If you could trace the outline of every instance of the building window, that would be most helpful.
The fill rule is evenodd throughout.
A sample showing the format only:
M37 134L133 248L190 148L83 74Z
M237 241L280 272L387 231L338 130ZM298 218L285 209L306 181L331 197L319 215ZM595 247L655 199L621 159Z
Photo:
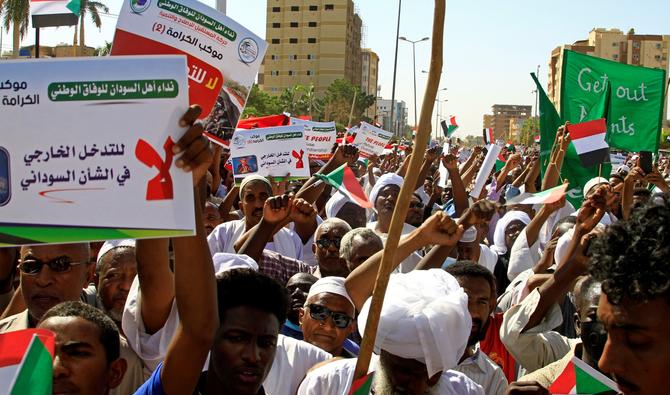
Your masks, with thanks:
M308 54L307 56L307 60L312 60L316 59L316 56L311 54Z
M271 60L277 60L278 56L277 58L277 55L273 55L275 54L271 55Z
M327 10L334 10L334 5L332 4L325 4L325 5L324 9Z
M655 45L657 49L661 49L662 46L661 43L656 43Z
M309 22L308 25L310 27L317 27L317 22Z
M613 59L616 59L614 60L618 59L618 54L614 54L612 55Z
M273 7L272 9L272 13L273 12L277 13L280 12L280 7Z
M309 11L316 11L318 10L318 6L314 5L310 5L309 7Z
M280 39L276 38L273 38L271 42L273 44L280 44Z
M291 28L298 28L299 26L298 22L291 22L290 25Z
M638 41L633 41L633 48L640 48L640 42Z
M275 28L280 28L281 26L281 24L279 23L272 23L272 27Z
M655 55L655 58L658 62L661 58L661 56L659 55Z
M289 41L291 44L296 44L298 43L298 39L296 38L290 38Z
M291 6L291 11L297 12L298 10L299 12L299 6Z
M293 60L298 60L298 55L294 55L292 56Z
M307 70L306 74L309 76L313 75L313 72L311 70Z
M613 42L612 45L614 47L618 46L618 42Z
M316 38L308 38L308 43L314 43L318 42L316 40Z
M293 76L294 74L295 73L291 70L289 70L288 73L289 76Z

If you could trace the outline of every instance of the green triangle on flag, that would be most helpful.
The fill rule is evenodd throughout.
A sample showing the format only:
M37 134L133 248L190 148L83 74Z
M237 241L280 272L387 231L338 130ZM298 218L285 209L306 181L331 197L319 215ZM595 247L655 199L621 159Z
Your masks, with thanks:
M578 358L574 356L563 371L549 388L549 391L553 394L589 394L594 395L615 394L618 389L616 383Z
M354 381L348 395L368 395L372 387L374 376L374 372L371 372L366 375Z
M315 174L316 177L335 188L349 198L351 201L364 208L372 208L372 205L363 190L351 168L346 163L344 164L327 175L319 174Z
M3 393L14 395L28 394L33 395L48 395L52 393L52 375L53 357L55 345L55 336L52 332L42 329L28 329L0 334L0 382L6 383L8 391Z
M80 16L81 4L80 0L70 0L65 7L77 16Z

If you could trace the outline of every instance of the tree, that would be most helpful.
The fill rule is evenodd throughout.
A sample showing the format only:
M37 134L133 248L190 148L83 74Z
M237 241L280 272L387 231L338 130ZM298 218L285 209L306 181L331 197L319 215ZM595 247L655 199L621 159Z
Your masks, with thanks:
M85 45L85 17L87 13L89 13L92 21L97 28L100 29L102 24L100 16L100 9L105 13L109 13L109 8L104 4L100 2L92 0L80 0L80 4L79 31L79 45L81 49L80 53L83 53ZM73 42L75 57L77 53L76 46L77 48L77 29L75 26L74 40L74 44Z
M539 134L539 118L529 118L523 121L519 137L519 143L524 144L522 145L530 146L534 143L533 139L535 135Z
M260 90L257 84L254 84L248 97L244 111L241 118L262 116L280 114L284 111L279 102L278 97L272 96L266 92Z
M108 56L111 52L112 43L107 41L106 40L104 45L96 48L94 54L94 56Z
M17 59L19 55L20 41L26 34L29 26L29 0L0 0L0 14L4 14L3 21L3 27L8 33L11 25L13 30L13 50L12 57Z
M323 116L325 120L338 122L345 125L349 125L350 114L352 114L351 124L357 124L362 118L363 114L367 108L374 104L376 99L374 95L369 95L362 93L360 87L355 86L348 81L343 79L337 79L326 90L323 101ZM353 114L352 111L352 103L353 104Z

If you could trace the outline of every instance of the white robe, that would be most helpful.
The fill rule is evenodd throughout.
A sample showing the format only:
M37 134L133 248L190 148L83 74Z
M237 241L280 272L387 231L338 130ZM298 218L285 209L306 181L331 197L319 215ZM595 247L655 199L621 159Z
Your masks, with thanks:
M478 264L485 267L493 274L498 259L498 255L494 252L487 246L483 244L480 244L480 255L478 260Z
M317 394L338 395L346 395L349 393L355 369L357 359L343 359L329 363L314 370L307 375L298 389L297 395L313 395ZM440 380L433 389L437 395L484 395L484 389L461 373L453 370L446 370L442 375ZM370 364L370 371L374 370L379 359L374 354Z
M235 253L234 244L245 233L245 219L226 222L217 226L207 238L211 254L213 255L218 252ZM303 243L299 236L291 230L286 228L282 228L274 235L273 240L266 245L265 249L271 250L287 257L302 260L303 254Z

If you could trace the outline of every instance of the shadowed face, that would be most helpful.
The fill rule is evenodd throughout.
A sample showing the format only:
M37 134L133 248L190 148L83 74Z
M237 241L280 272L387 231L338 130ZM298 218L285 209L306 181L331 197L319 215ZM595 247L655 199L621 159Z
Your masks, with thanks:
M467 345L472 346L484 338L486 325L489 317L492 311L492 292L490 284L484 278L469 276L461 276L456 278L459 284L464 290L468 297L468 307L472 320L472 324L471 333L469 337Z
M304 305L311 286L317 281L317 278L310 274L306 273L297 273L290 278L286 284L286 288L290 298L290 310L288 314L288 319L295 324L299 324L299 314Z
M137 265L134 248L114 248L102 257L101 267L98 276L97 286L98 294L106 314L116 322L121 322L123 311L128 294L134 278L137 273Z
M242 197L240 202L241 208L244 213L248 228L256 225L262 218L264 203L271 194L270 187L262 181L251 181L245 185L241 195Z
M385 185L379 192L375 201L375 209L379 215L391 216L395 207L396 202L401 188L397 185Z

